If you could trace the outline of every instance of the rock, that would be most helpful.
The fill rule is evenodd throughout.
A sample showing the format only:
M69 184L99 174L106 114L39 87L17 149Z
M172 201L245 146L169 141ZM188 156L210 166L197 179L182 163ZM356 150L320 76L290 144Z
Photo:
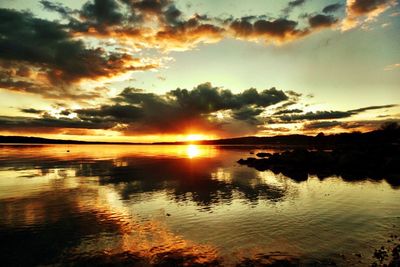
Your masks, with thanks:
M368 179L380 180L384 179L393 186L400 186L400 170L398 167L400 164L400 145L395 144L389 145L380 145L374 144L366 148L359 146L340 147L330 150L317 150L297 149L273 154L262 152L256 154L257 158L240 159L238 163L261 171L270 170L276 173L280 173L297 181L302 181L307 180L308 174L315 175L320 179L335 175L340 176L346 181L350 181Z
M256 156L259 157L263 158L268 157L269 157L273 154L269 153L261 152L259 153L257 153Z

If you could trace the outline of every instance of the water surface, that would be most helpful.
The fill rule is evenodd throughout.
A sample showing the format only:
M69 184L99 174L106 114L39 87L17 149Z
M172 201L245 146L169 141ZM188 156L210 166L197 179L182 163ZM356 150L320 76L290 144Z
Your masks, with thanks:
M338 177L329 177L321 180L311 175L307 181L297 182L281 174L275 174L270 171L261 172L235 163L238 159L249 156L250 148L188 145L176 146L70 145L5 145L0 147L0 223L1 257L5 265L92 264L121 261L135 265L156 264L199 263L228 266L251 261L267 262L272 258L292 260L297 263L324 265L334 262L339 265L357 265L364 266L373 262L372 255L375 249L387 244L389 235L399 233L400 221L400 190L384 181L345 181Z

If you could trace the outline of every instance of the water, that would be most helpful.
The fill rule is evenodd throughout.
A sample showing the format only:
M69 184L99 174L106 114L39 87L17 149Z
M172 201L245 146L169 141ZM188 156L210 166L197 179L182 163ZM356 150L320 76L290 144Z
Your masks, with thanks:
M339 177L331 177L321 180L311 176L305 182L297 182L280 174L275 174L269 171L262 172L236 163L238 159L249 156L249 150L258 151L247 147L187 146L55 145L6 145L0 147L0 256L5 266L26 265L82 264L93 265L122 262L140 266L148 264L173 265L184 262L230 266L256 260L268 262L272 259L288 259L301 264L325 265L334 262L339 265L369 265L375 260L371 257L375 248L388 245L389 235L399 234L400 220L400 195L398 189L384 181L372 181L368 180L353 182L344 181Z

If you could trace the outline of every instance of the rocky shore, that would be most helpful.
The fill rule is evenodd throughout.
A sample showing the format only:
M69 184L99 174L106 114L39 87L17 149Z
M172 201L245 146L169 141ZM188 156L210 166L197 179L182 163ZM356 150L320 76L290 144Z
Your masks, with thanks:
M308 179L308 175L315 175L321 179L331 176L340 176L345 180L360 180L367 179L380 180L384 179L394 186L400 186L400 145L396 144L384 144L380 145L375 145L340 148L329 150L310 150L305 148L290 150L280 153L273 153L273 154L261 152L256 155L258 157L250 157L246 159L240 159L237 163L251 167L261 171L270 170L276 173L281 173L286 176L297 181L303 181Z

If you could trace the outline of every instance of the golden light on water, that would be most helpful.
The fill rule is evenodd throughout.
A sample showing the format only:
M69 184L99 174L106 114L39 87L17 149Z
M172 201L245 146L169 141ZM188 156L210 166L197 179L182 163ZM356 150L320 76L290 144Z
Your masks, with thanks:
M200 150L198 146L192 144L187 146L187 154L189 158L194 158L199 156L200 154Z

